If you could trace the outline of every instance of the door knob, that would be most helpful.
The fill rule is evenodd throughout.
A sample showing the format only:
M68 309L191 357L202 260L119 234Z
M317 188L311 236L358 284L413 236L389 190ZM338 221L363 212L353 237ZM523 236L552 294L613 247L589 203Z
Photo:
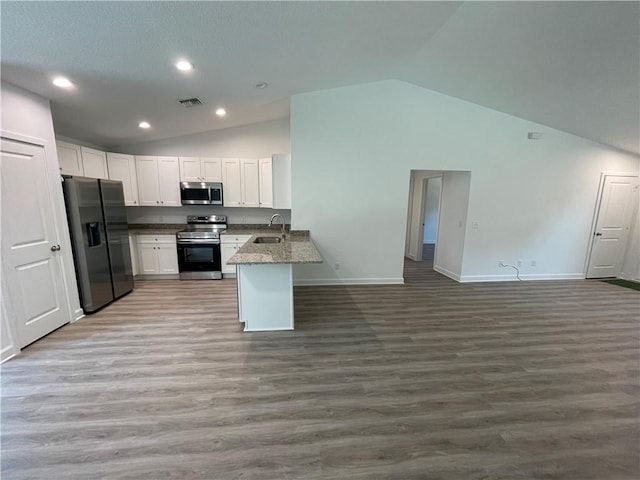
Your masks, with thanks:
M51 247L51 251L59 251L61 249L60 245L52 245Z
M602 233L598 232L594 234L596 235L594 236L602 236Z

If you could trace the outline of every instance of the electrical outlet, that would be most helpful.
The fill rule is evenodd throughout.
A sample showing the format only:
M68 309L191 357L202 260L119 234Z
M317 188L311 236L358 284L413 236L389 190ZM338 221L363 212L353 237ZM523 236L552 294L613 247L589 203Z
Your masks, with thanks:
M501 267L505 267L505 265L504 260L503 262L502 260L498 262L498 266Z
M517 267L520 267L518 268L522 267L523 262L520 258L518 261L517 259Z
M531 260L531 267L536 267L537 265L537 261L535 260Z
M334 270L339 270L340 266L340 263L338 262L336 262L334 268L336 269Z

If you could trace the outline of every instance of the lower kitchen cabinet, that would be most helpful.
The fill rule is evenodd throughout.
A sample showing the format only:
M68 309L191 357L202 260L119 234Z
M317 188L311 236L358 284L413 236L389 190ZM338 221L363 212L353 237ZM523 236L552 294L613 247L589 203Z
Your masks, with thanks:
M232 276L236 274L236 265L228 265L227 262L237 251L245 243L250 239L252 235L244 235L222 234L221 237L221 252L222 274L226 276Z
M175 275L179 274L176 241L175 235L138 235L138 275Z

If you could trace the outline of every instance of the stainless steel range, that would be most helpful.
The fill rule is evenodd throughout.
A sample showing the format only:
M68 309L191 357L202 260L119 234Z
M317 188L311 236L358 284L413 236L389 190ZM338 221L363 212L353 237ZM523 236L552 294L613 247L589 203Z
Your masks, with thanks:
M223 215L212 215L210 216L187 216L188 229L177 232L177 244L180 279L222 279L221 265L220 234L227 229L227 217Z

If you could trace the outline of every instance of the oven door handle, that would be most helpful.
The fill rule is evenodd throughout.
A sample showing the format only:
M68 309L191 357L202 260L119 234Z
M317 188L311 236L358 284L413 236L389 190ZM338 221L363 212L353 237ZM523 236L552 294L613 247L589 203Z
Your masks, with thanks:
M182 245L205 244L216 245L220 244L220 240L210 239L190 239L186 240L178 239L176 243Z

